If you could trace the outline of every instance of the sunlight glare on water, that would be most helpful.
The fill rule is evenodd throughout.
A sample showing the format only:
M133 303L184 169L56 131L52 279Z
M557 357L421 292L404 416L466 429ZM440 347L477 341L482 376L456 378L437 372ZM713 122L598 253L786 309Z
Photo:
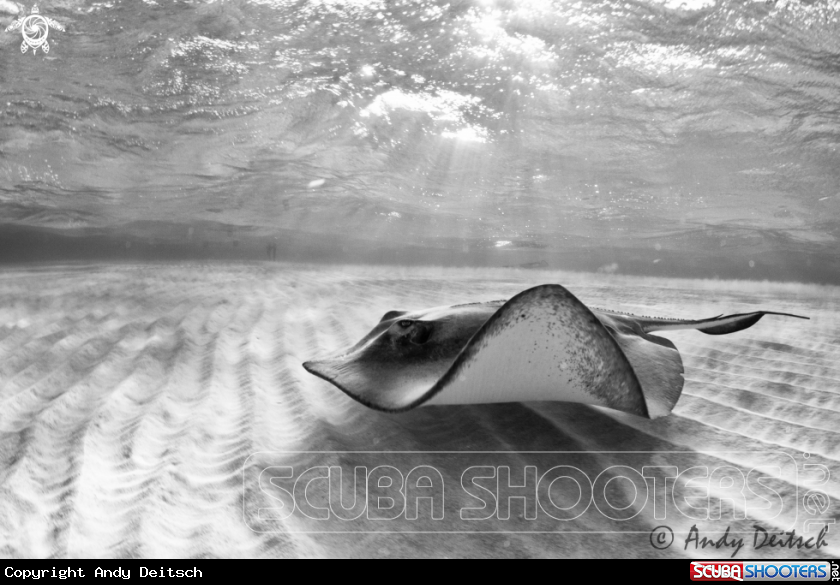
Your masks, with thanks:
M832 280L840 207L839 122L837 110L840 3L797 1L656 0L625 2L508 2L500 0L371 2L263 0L189 3L66 0L42 3L41 10L66 25L66 33L52 32L50 54L20 55L15 33L0 33L3 96L0 135L0 213L7 224L35 229L88 230L144 245L199 246L212 257L229 239L243 242L236 255L258 255L264 238L280 238L282 250L355 261L381 260L374 249L392 247L391 261L440 261L455 254L460 263L511 265L535 263L590 269L615 262L628 271L684 276L688 262L706 275ZM0 5L0 22L4 27L26 9L7 1Z

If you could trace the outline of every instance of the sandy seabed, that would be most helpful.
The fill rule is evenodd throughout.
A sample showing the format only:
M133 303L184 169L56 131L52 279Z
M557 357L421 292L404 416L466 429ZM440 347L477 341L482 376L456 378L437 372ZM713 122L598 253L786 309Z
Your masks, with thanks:
M831 526L821 549L767 547L754 550L755 525L775 534L794 528L798 536L815 537L820 524L838 520L840 431L840 288L798 284L676 280L539 271L296 265L275 263L248 265L102 265L6 269L0 272L0 555L7 557L230 557L416 556L487 557L728 557L733 549L685 547L692 526L715 542L730 528L730 540L745 538L738 558L840 558L840 522ZM362 337L388 311L503 298L542 283L562 283L588 305L642 314L688 318L764 309L808 315L809 321L769 316L747 331L718 338L691 331L667 333L681 351L686 368L684 393L672 415L653 421L594 407L560 403L521 403L423 408L397 415L371 411L301 368L302 361L348 346ZM379 463L407 471L420 464L436 468L447 485L444 520L431 520L423 507L417 521L318 521L278 512L278 483L264 482L266 468L340 466L351 474L354 465ZM712 471L703 491L688 492L682 475L680 496L695 509L677 509L667 483L661 511L628 478L595 485L622 512L613 517L594 505L574 508L582 491L564 490L552 502L581 512L574 518L528 517L525 500L511 502L510 519L462 520L458 511L477 502L459 488L463 472L472 465L510 466L512 482L523 481L529 464L544 474L553 464L575 467L592 480L608 469L602 480L646 467L729 469L728 476L763 474L763 487L753 482L732 498L731 484ZM309 483L314 501L324 500L326 479ZM651 539L651 530L666 525L676 539Z

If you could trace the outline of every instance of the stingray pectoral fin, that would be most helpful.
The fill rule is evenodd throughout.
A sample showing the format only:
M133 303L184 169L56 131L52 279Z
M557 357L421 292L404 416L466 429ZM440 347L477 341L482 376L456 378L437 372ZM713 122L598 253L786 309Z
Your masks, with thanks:
M653 419L670 414L680 397L684 386L684 367L678 350L670 340L657 336L642 333L611 331L614 337L633 369L641 385L648 409L649 417Z
M400 369L384 364L378 364L358 352L356 354L337 356L305 362L303 366L307 371L333 384L354 399L371 408L394 412L406 410L419 404L437 380L436 376L424 375L415 371L410 375L402 375Z
M573 295L560 285L542 285L520 293L497 310L470 340L446 373L421 402L428 404L464 404L531 401L563 401L598 405L643 416L650 416L638 377L617 342L595 315Z

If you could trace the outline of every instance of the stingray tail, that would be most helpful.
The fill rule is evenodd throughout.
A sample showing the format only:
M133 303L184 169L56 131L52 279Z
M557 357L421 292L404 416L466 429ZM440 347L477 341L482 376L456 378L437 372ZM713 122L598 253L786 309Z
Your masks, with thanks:
M684 382L683 376L684 370L680 354L674 344L670 340L654 335L649 332L688 329L694 329L710 335L722 335L747 329L756 323L765 315L777 315L808 319L797 315L767 311L760 311L752 313L727 315L700 320L683 320L642 317L602 316L606 324L613 323L609 329L630 363L640 383L650 418L655 418L669 414L681 395ZM621 328L618 323L634 323L631 328Z
M646 318L638 320L644 332L690 329L695 329L709 335L720 335L732 333L746 329L758 322L765 315L775 315L793 317L803 319L809 319L809 317L770 311L759 311L745 314L722 315L704 320L686 320Z

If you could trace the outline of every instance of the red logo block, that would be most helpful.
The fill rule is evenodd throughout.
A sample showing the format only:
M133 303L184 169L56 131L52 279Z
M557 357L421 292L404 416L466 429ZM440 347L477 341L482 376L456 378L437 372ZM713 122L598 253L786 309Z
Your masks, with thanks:
M698 562L696 561L691 563L690 574L691 581L742 581L744 577L743 563L739 562Z

